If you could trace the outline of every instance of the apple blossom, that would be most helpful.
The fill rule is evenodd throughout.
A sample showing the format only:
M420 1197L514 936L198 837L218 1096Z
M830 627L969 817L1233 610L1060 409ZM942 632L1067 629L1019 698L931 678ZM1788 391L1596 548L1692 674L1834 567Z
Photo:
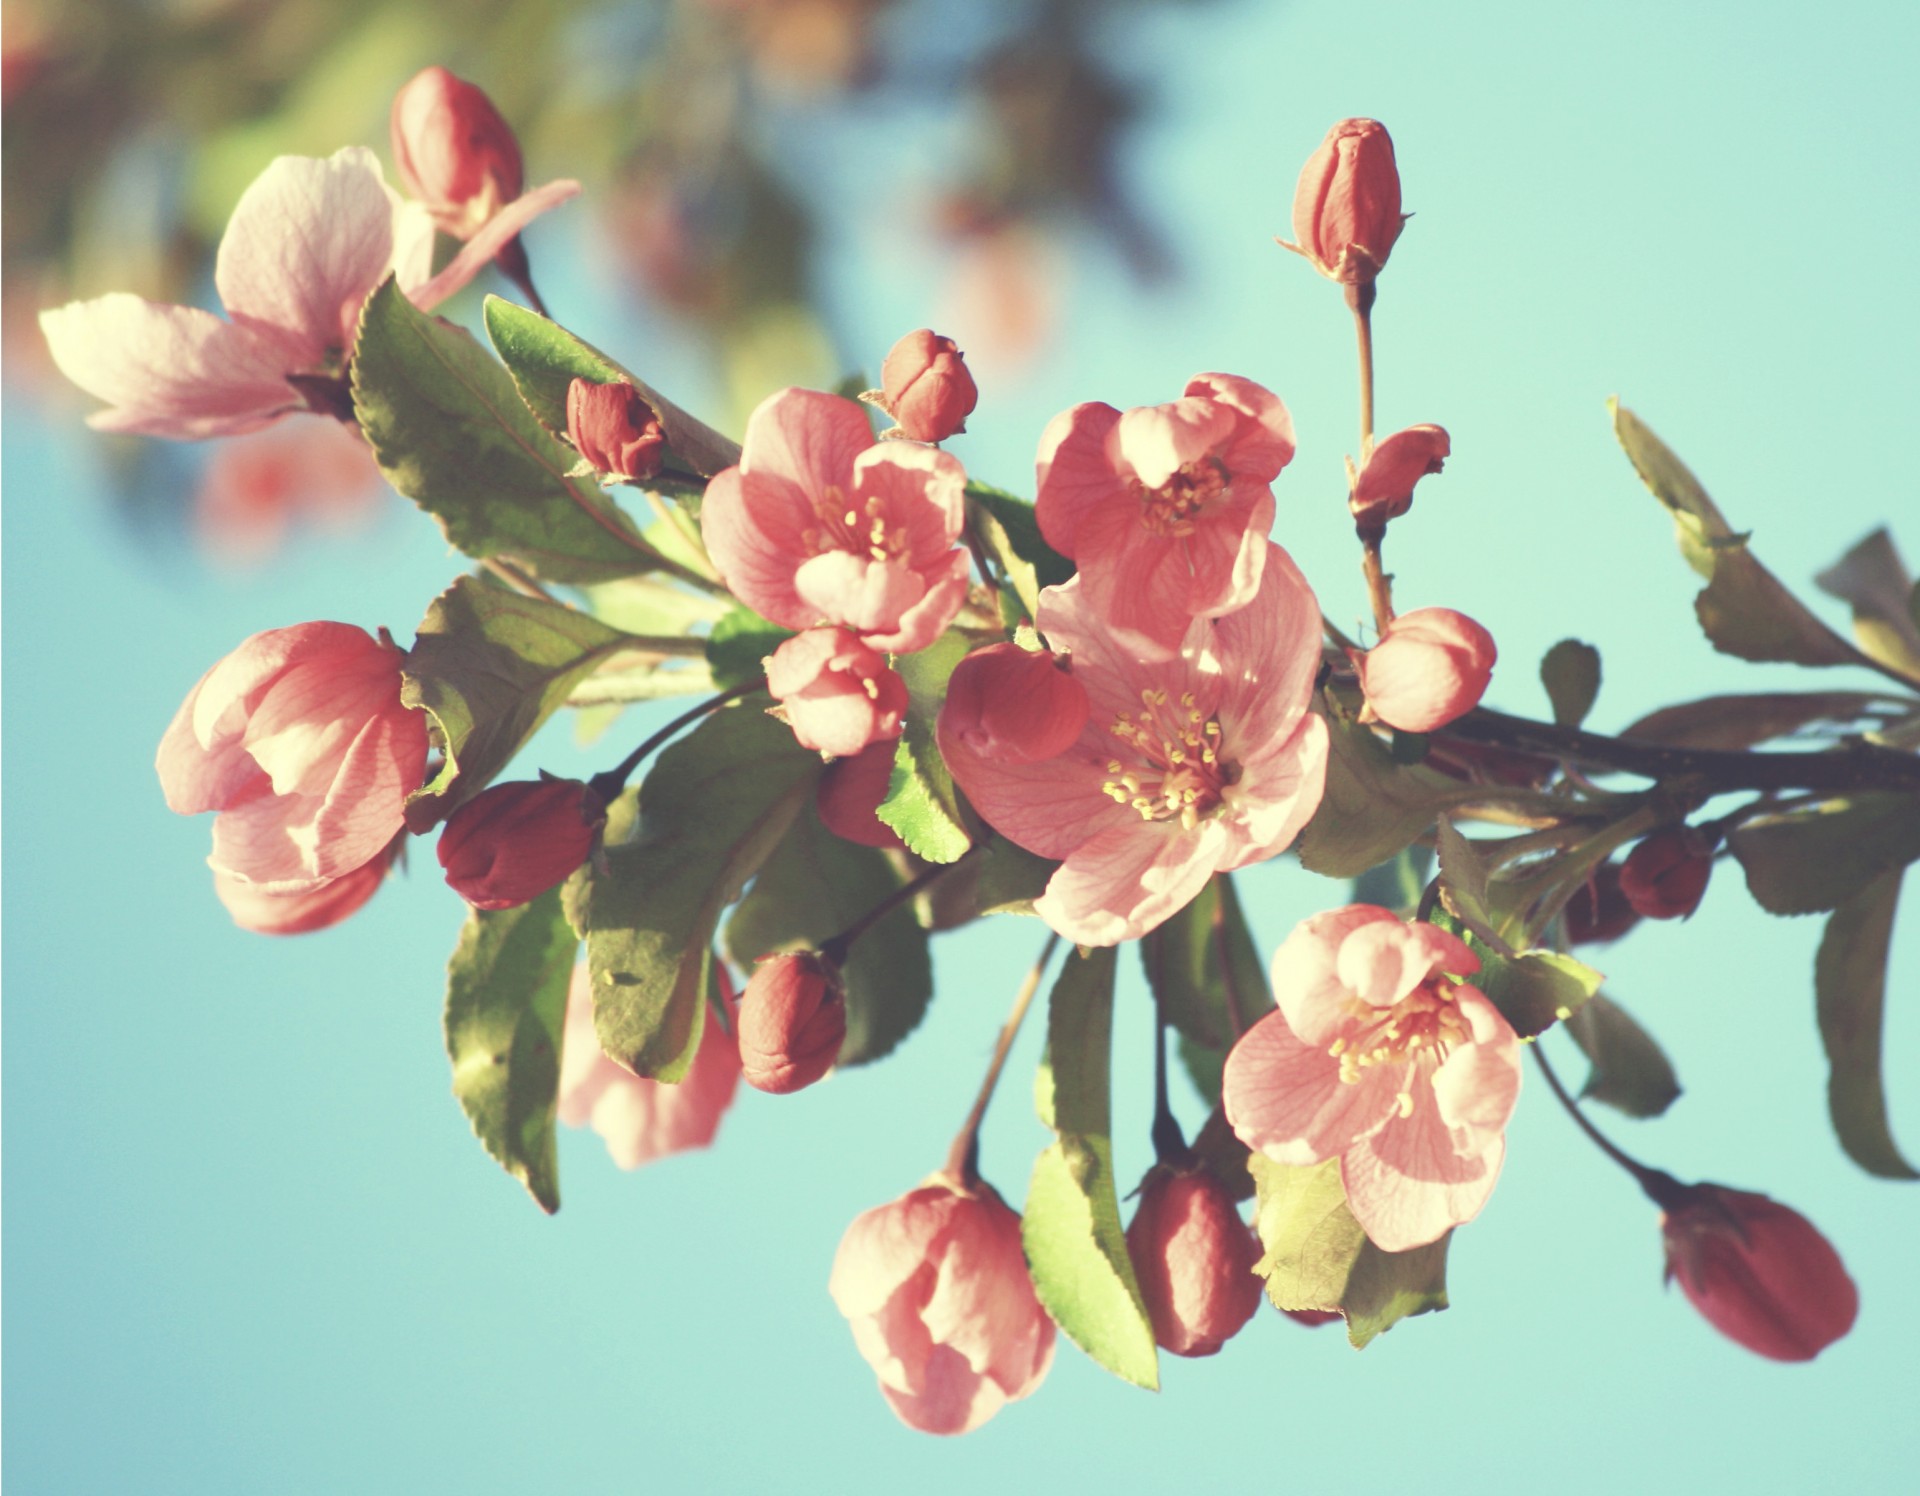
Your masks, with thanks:
M1370 651L1348 651L1367 702L1361 720L1377 720L1403 732L1422 733L1437 730L1473 709L1484 694L1498 654L1492 636L1474 620L1451 609L1430 606L1395 617Z
M978 649L961 660L951 675L940 714L940 730L980 757L1028 763L1055 756L1077 741L1088 719L1087 691L1073 677L1066 659L1047 650L1029 651L1006 641Z
M1391 139L1384 125L1367 118L1351 118L1335 124L1300 173L1292 210L1293 230L1298 243L1285 246L1305 256L1322 275L1344 284L1370 284L1383 268L1406 219L1401 210L1401 189Z
M568 436L585 461L598 472L622 482L640 484L658 475L665 457L666 438L658 418L635 387L621 380L603 384L576 377L569 386L566 405Z
M258 933L276 935L308 933L340 923L367 903L381 886L405 839L398 835L388 848L360 867L308 889L279 893L224 872L214 873L214 886L217 897L239 927Z
M406 190L424 206L439 227L457 239L469 239L507 204L521 195L524 167L515 134L483 90L438 65L425 68L397 92L390 115L390 134L396 169Z
M1241 1217L1226 1186L1205 1171L1185 1172L1156 1167L1143 1186L1126 1237L1129 1253L1158 1345L1175 1354L1192 1357L1213 1355L1251 1319L1263 1295L1254 1269L1262 1254L1258 1239Z
M882 389L877 404L898 423L898 434L920 442L938 442L965 430L964 420L977 404L978 390L959 348L952 339L922 328L901 338L888 353L882 367Z
M1379 442L1360 469L1349 502L1356 524L1364 529L1378 528L1409 510L1417 482L1425 476L1439 473L1450 452L1450 439L1443 427L1426 423L1399 431Z
M813 628L784 641L766 663L767 686L801 745L837 757L857 754L872 743L898 738L908 703L907 687L883 656L844 628Z
M773 955L759 962L741 997L738 1013L739 1048L744 1078L758 1090L782 1095L805 1088L823 1078L836 1062L847 1026L846 1007L838 969L816 952Z
M514 781L493 785L459 806L445 823L436 850L450 887L475 908L491 910L520 906L564 881L590 854L606 818L604 801L591 787L577 780L544 777L536 781Z
M1619 888L1634 912L1651 920L1688 917L1698 908L1710 878L1713 862L1710 836L1686 825L1662 827L1639 841L1619 867Z

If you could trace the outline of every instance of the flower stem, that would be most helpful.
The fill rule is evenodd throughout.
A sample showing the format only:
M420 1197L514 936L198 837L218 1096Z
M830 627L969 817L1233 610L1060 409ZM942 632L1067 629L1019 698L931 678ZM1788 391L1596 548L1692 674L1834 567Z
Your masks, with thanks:
M1383 636L1395 617L1391 597L1391 579L1384 571L1382 556L1384 528L1361 532L1363 551L1363 570L1378 637Z
M843 964L850 946L877 923L932 884L956 869L964 862L985 850L990 843L983 841L974 844L951 863L933 865L887 895L843 931L823 942L819 948L820 954L837 965Z
M764 679L754 679L723 690L677 717L645 740L616 767L593 777L588 784L604 801L612 801L624 788L628 777L647 756L687 726L733 700L764 688Z
M1537 1039L1532 1046L1534 1056L1556 1098L1587 1137L1608 1157L1631 1175L1647 1195L1664 1208L1672 1208L1686 1192L1685 1187L1668 1174L1641 1164L1611 1142L1592 1124L1561 1082Z
M970 1189L979 1184L978 1159L978 1132L1009 1052L1060 939L1057 933L1050 934L1039 957L1021 986L1009 1015L1002 1028L982 1086L962 1127L953 1140L947 1160L946 1172L961 1188Z
M1376 296L1376 287L1372 281L1346 285L1346 299L1355 316L1358 352L1360 391L1360 444L1359 463L1363 467L1370 456L1374 443L1374 363L1370 313Z
M1190 1160L1190 1150L1180 1127L1170 1108L1168 1092L1166 1046L1166 1023L1156 1004L1154 1010L1154 1067L1155 1109L1151 1132L1157 1161L1168 1166L1182 1166Z

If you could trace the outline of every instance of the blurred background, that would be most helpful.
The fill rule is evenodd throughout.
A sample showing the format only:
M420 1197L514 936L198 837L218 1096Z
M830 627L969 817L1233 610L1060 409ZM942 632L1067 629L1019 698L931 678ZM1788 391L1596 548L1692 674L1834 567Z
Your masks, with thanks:
M1650 1165L1775 1195L1824 1229L1861 1284L1860 1324L1811 1366L1776 1367L1722 1340L1662 1285L1655 1214L1528 1077L1500 1190L1451 1251L1452 1310L1406 1322L1361 1354L1266 1310L1214 1361L1165 1363L1159 1397L1117 1383L1066 1345L1041 1391L959 1442L909 1433L887 1411L824 1288L844 1224L939 1166L1041 928L1009 917L938 943L936 1006L894 1058L789 1099L743 1093L713 1149L621 1174L591 1133L562 1137L562 1212L549 1220L479 1150L450 1094L438 1023L443 964L463 915L425 847L368 908L336 930L282 942L235 931L209 889L206 823L168 815L148 768L161 730L198 674L250 632L319 617L409 630L461 561L327 422L294 418L252 438L190 446L96 436L39 342L37 309L115 289L214 307L209 258L236 197L275 154L385 145L393 90L435 61L485 86L522 137L530 183L574 175L586 192L526 236L552 314L723 430L778 385L870 376L900 333L930 324L966 348L983 401L953 450L977 477L1028 493L1040 429L1074 401L1162 402L1201 369L1255 377L1289 402L1301 439L1275 524L1337 622L1365 610L1340 461L1355 440L1352 328L1337 291L1280 249L1297 169L1335 119L1372 114L1393 129L1410 211L1375 309L1381 429L1438 420L1457 454L1393 532L1399 604L1463 607L1501 642L1491 703L1544 713L1535 662L1560 637L1587 639L1606 660L1595 728L1705 692L1879 684L1717 657L1698 633L1670 525L1610 439L1604 400L1616 393L1687 459L1764 560L1843 628L1810 576L1881 522L1920 560L1907 428L1920 393L1920 293L1898 269L1920 237L1911 71L1920 13L1901 3L1542 6L1237 0L692 0L426 8L361 0L8 0L4 15L4 781L5 1481L19 1493L621 1490L1159 1489L1250 1481L1337 1490L1904 1490L1920 1446L1911 1406L1915 1187L1866 1178L1832 1142L1810 980L1820 921L1766 918L1723 864L1698 915L1598 952L1609 990L1663 1040L1686 1092L1662 1120L1595 1119ZM1911 910L1894 937L1884 1059L1895 1137L1920 1148L1920 939ZM1129 956L1116 1021L1116 1145L1123 1179L1147 1166L1149 1002ZM984 1137L984 1170L1016 1201L1044 1137L1029 1104L1039 1025L1024 1034ZM1346 892L1283 861L1240 880L1262 947ZM558 721L520 762L570 774L605 767L654 720L636 709L591 748ZM1555 1034L1545 1041L1572 1080L1584 1062ZM473 323L484 283L445 311Z

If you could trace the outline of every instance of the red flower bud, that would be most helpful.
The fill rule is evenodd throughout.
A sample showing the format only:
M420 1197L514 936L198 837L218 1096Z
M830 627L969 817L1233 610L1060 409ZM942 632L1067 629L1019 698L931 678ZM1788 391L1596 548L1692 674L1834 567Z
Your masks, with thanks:
M605 819L605 805L589 786L576 780L547 778L495 785L459 807L446 822L436 851L449 885L475 908L493 910L522 905L562 882L588 857Z
M1403 225L1400 185L1391 140L1385 127L1372 119L1354 118L1336 124L1301 172L1293 204L1293 226L1297 244L1287 246L1306 256L1324 276L1346 284L1370 283L1384 266Z
M966 656L953 671L939 718L939 731L981 757L1014 763L1027 763L1057 757L1076 742L1089 716L1086 689L1067 671L1065 659L1046 651L1028 651L1010 642L989 645Z
M1368 528L1381 527L1410 508L1414 488L1421 477L1439 473L1450 452L1450 438L1442 426L1425 424L1398 431L1378 444L1359 473L1349 503L1357 525Z
M1704 1184L1689 1189L1686 1201L1662 1215L1668 1281L1677 1279L1693 1306L1721 1333L1760 1355L1783 1361L1807 1361L1851 1329L1858 1311L1858 1291L1833 1246L1799 1213L1760 1194Z
M1577 888L1565 906L1566 933L1570 944L1603 943L1619 938L1636 924L1641 916L1628 901L1622 887L1621 866L1608 861L1598 866L1588 880Z
M766 663L767 684L801 746L838 757L855 755L872 743L899 737L909 697L902 678L887 665L885 656L843 628L823 627L807 630L783 642Z
M1361 720L1378 720L1410 734L1436 730L1475 707L1486 689L1498 653L1487 630L1465 615L1446 608L1424 608L1395 617L1371 651L1349 651L1367 702Z
M664 459L666 441L660 422L637 389L623 381L602 384L576 377L569 386L567 400L567 435L581 455L597 471L624 483L642 483L658 475Z
M854 843L879 849L906 848L899 835L876 814L890 787L896 747L892 739L875 742L851 757L837 759L823 770L816 793L816 804L822 823L833 834Z
M979 391L954 340L922 328L898 340L884 361L879 406L896 420L901 434L916 441L938 442L965 430L964 420L975 408Z
M1643 838L1620 866L1619 881L1623 896L1635 912L1650 919L1670 919L1691 916L1701 901L1712 870L1711 842L1704 834L1684 825L1664 827Z
M743 1075L749 1084L767 1093L784 1094L802 1089L820 1080L835 1063L846 1032L846 1011L838 969L816 952L765 957L757 966L740 1000L737 1029Z
M1180 1173L1156 1166L1149 1174L1125 1239L1158 1344L1174 1354L1192 1357L1212 1355L1251 1318L1261 1299L1260 1281L1253 1270L1261 1255L1260 1243L1240 1216L1226 1185L1206 1172Z
M398 172L409 194L425 206L439 227L458 239L468 239L523 190L523 164L516 137L483 90L434 65L412 78L395 96L390 119L392 146Z

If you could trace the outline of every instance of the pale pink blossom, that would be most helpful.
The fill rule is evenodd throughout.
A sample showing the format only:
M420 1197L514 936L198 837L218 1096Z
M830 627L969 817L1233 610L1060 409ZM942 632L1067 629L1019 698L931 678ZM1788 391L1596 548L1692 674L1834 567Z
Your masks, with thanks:
M1086 691L1072 676L1066 659L1048 650L1030 651L1003 641L979 649L962 659L951 675L941 713L942 728L978 756L1024 762L1053 757L1078 741L1090 711Z
M364 300L390 272L415 305L429 310L467 284L526 223L579 192L574 181L551 182L506 206L438 276L432 274L434 224L423 207L405 202L386 185L377 158L364 148L348 147L325 159L285 156L275 159L240 197L216 256L215 285L230 321L202 309L153 303L125 292L42 311L40 322L54 360L71 381L109 404L88 418L96 429L186 440L251 432L290 412L313 408L335 413ZM331 393L313 403L288 377L331 382Z
M858 1349L878 1375L882 1393L903 1422L924 1432L949 1435L970 1432L1005 1406L1036 1391L1051 1365L1056 1330L1035 1296L1022 1251L1020 1217L984 1182L964 1191L944 1176L937 1176L897 1200L859 1215L849 1227L836 1254L829 1286L833 1299L850 1324Z
M591 1126L603 1139L616 1166L630 1170L673 1153L709 1146L736 1093L741 1072L737 1042L709 1012L694 1059L680 1083L667 1083L641 1078L603 1053L595 1031L589 969L583 962L574 969L567 1005L558 1089L558 1120L570 1127ZM724 996L731 1003L731 990L724 969L714 963Z
M1093 604L1132 647L1176 651L1194 616L1220 617L1247 605L1259 587L1275 505L1270 484L1295 454L1291 417L1278 397L1250 380L1226 374L1202 374L1191 379L1181 400L1122 412L1104 403L1083 403L1057 416L1042 436L1038 455L1036 517L1048 544L1076 562Z
M1113 638L1081 577L1041 593L1037 626L1056 651L1067 653L1090 706L1077 742L1054 757L1024 762L986 756L961 738L944 712L936 725L941 753L972 804L1000 834L1043 857L1063 860L1034 909L1054 930L1083 945L1108 945L1143 935L1186 905L1212 875L1276 855L1289 845L1321 801L1327 757L1326 724L1307 710L1320 658L1321 622L1314 595L1284 549L1267 544L1260 589L1248 606L1219 620L1194 619L1172 658L1143 660Z
M843 628L814 628L784 641L766 663L767 686L801 745L839 758L856 754L874 743L898 738L908 705L907 687L883 655Z
M945 629L965 599L968 555L956 546L964 518L964 470L954 458L936 449L906 442L876 443L866 414L859 404L831 395L788 387L764 400L749 420L740 464L712 478L700 512L705 545L729 587L742 602L781 626L802 630L830 624L843 625L876 649L907 654L925 648Z
M1449 978L1475 972L1481 963L1459 938L1427 923L1405 923L1386 909L1355 904L1311 917L1296 928L1274 957L1275 1010L1245 1033L1229 1054L1222 1082L1227 1118L1246 1145L1285 1165L1308 1165L1338 1157L1350 1211L1371 1240L1386 1252L1428 1244L1477 1214L1494 1188L1504 1155L1504 1131L1520 1091L1520 1042L1511 1025L1478 989Z
M359 868L310 888L281 893L223 872L214 873L215 893L238 927L258 933L276 935L308 933L340 923L367 903L381 886L405 838L398 835L388 848Z
M423 782L428 745L426 716L401 704L402 651L350 624L315 622L255 634L212 668L190 692L162 739L155 764L170 808L184 815L216 810L210 865L218 872L277 893L311 892L368 864L402 830L404 802Z
M1474 620L1449 608L1428 607L1402 614L1392 620L1372 650L1349 651L1365 700L1361 721L1380 721L1403 732L1422 733L1437 730L1473 709L1484 694L1498 655L1492 636Z

